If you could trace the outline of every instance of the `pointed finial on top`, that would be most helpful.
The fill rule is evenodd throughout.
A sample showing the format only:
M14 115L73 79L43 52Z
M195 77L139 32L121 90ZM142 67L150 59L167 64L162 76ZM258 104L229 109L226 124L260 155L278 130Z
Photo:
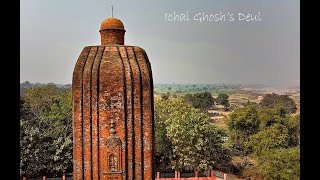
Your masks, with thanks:
M111 5L112 13L112 18L113 16L113 5Z

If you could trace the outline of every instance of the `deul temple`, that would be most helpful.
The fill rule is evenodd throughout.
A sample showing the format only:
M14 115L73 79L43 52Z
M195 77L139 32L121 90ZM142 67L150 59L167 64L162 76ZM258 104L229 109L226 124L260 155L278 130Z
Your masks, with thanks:
M126 31L122 22L116 18L107 18L102 23L99 31L101 36L101 45L97 46L88 46L83 49L78 59L74 68L72 84L73 112L73 176L75 180L154 180L154 124L153 93L153 83L151 67L147 54L141 47L124 45L124 37Z

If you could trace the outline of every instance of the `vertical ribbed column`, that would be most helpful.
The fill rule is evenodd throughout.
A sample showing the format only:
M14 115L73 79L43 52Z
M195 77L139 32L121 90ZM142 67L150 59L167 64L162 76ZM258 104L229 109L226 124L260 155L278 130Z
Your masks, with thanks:
M151 157L150 162L151 160L151 166L150 170L151 178L152 180L155 179L155 138L154 113L154 92L153 79L151 65L147 55L145 51L143 50L142 50L148 69L150 84L150 104L151 108L150 119L150 125L149 127L151 131L151 135L150 139L148 139L151 145Z
M144 112L143 101L144 103L143 90L143 82L144 80L142 78L142 71L139 64L135 49L137 47L132 47L134 56L135 57L135 61L138 68L139 74L139 80L140 78L139 87L140 95L139 100L140 112L140 121L137 123L141 124L139 125L140 129L140 135L139 133L140 138L139 142L139 146L141 153L140 161L141 171L141 179L144 179L144 153L145 155L144 148L144 115L143 117Z
M119 49L122 60L123 61L125 76L126 81L125 82L125 88L126 92L125 96L126 100L126 104L124 105L126 110L126 114L125 115L126 119L125 126L126 124L125 133L126 138L125 151L125 160L126 158L125 165L125 170L126 174L125 179L133 179L133 159L132 157L134 156L133 152L133 148L132 148L134 143L133 134L133 123L132 119L133 111L132 105L133 99L133 92L132 87L133 89L132 80L132 72L127 53L126 49L124 46L120 46Z
M74 179L97 180L120 178L124 180L149 180L154 179L153 169L154 169L154 150L153 93L153 85L151 67L147 56L144 50L138 47L126 46L94 46L84 48L78 59L74 71L72 84L74 140ZM111 136L109 135L112 120L114 123L114 135L117 135L121 141L121 148L116 152L112 143L106 143ZM109 159L109 155L114 153L116 156L118 170L113 170L108 167Z
M134 127L134 151L135 153L133 159L134 157L134 171L135 169L134 179L141 180L143 171L142 166L142 159L143 155L142 146L141 119L142 119L141 106L141 99L142 95L141 88L141 77L139 69L134 52L132 47L127 47L127 49L129 60L131 65L133 80L133 94L134 98L133 101L134 117L133 121Z
M99 133L98 128L99 130L99 120L100 120L98 115L99 109L98 99L99 97L99 72L101 60L104 52L105 47L99 47L98 50L92 69L92 143L93 163L93 170L92 168L93 174L93 179L96 180L100 179L100 172L99 168L100 168L99 164L100 164L99 154L100 154L99 148L100 144L99 139Z
M106 138L108 135L108 127L107 106L107 97L109 96L109 92L105 91L110 84L109 78L107 73L108 69L108 65L107 61L110 61L110 52L108 51L108 47L105 47L105 50L100 63L100 68L98 68L98 80L99 84L98 85L98 92L99 90L98 97L98 119L99 125L98 129L99 137L99 142L98 140L99 144L100 142L99 151L100 177L100 180L105 179L103 174L107 172L107 157L106 150L107 152L106 142Z
M142 82L142 103L143 109L142 113L143 141L143 148L142 146L143 154L143 172L144 180L151 180L152 176L153 176L152 169L153 169L152 164L152 131L153 133L152 124L152 118L151 118L153 115L151 111L151 103L152 91L149 70L147 63L148 60L144 55L141 48L137 47L134 47L134 49L138 64L140 69Z
M126 80L124 65L119 51L118 46L110 46L110 53L111 61L109 65L110 71L109 77L111 82L109 87L111 102L110 116L110 120L114 119L116 133L121 140L122 144L121 161L119 161L121 168L120 170L123 171L125 170L125 164L126 158L125 160L126 149L125 147L127 143L126 136L126 108L126 88L125 84ZM125 174L122 172L121 177Z
M125 83L125 77L124 66L118 50L116 46L106 46L105 49L106 53L102 60L100 67L100 92L99 96L100 100L99 112L101 121L99 121L100 129L100 155L101 179L107 179L107 177L113 175L109 173L108 164L108 160L107 153L113 151L106 144L106 139L110 136L109 132L110 128L110 122L113 120L115 123L115 132L122 142L122 151L119 158L117 157L120 168L121 167L120 171L123 171L123 166L125 163L125 140L126 142L125 133L126 125L124 104L126 100L124 94L126 94L124 87ZM120 176L124 176L121 172Z
M92 97L91 77L91 73L93 65L94 60L97 53L97 47L92 47L89 54L84 68L83 75L83 128L83 144L84 150L83 148L84 156L84 174L85 180L89 180L92 179L92 128L91 130L92 124L92 101L91 103Z
M83 151L82 144L83 138L82 129L83 131L82 116L83 105L82 98L82 89L83 85L82 76L84 68L90 49L90 47L85 47L81 53L79 57L75 66L73 74L72 87L73 110L73 167L74 171L73 173L74 179L83 179L84 170L83 161Z

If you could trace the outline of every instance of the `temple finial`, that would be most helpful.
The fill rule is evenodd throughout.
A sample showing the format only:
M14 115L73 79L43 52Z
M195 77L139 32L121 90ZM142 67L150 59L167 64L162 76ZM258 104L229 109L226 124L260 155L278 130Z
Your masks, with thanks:
M113 5L111 5L112 13L112 18L113 16Z

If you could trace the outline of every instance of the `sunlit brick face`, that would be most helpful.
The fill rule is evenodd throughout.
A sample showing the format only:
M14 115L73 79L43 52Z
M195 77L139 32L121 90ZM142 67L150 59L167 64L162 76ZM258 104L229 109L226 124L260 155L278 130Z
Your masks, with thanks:
M120 29L105 29L100 31L101 39L101 45L124 45L124 39L125 31Z
M101 25L100 32L102 45L98 46L88 46L83 49L76 63L73 74L72 87L73 109L73 176L75 180L101 180L114 179L129 180L133 179L154 180L154 120L153 97L153 83L151 67L147 54L142 48L135 46L128 46L124 45L124 27L121 21L115 18L107 18Z
M100 29L101 41L101 45L124 45L124 39L125 31L123 23L118 19L116 18L106 18L101 24Z

